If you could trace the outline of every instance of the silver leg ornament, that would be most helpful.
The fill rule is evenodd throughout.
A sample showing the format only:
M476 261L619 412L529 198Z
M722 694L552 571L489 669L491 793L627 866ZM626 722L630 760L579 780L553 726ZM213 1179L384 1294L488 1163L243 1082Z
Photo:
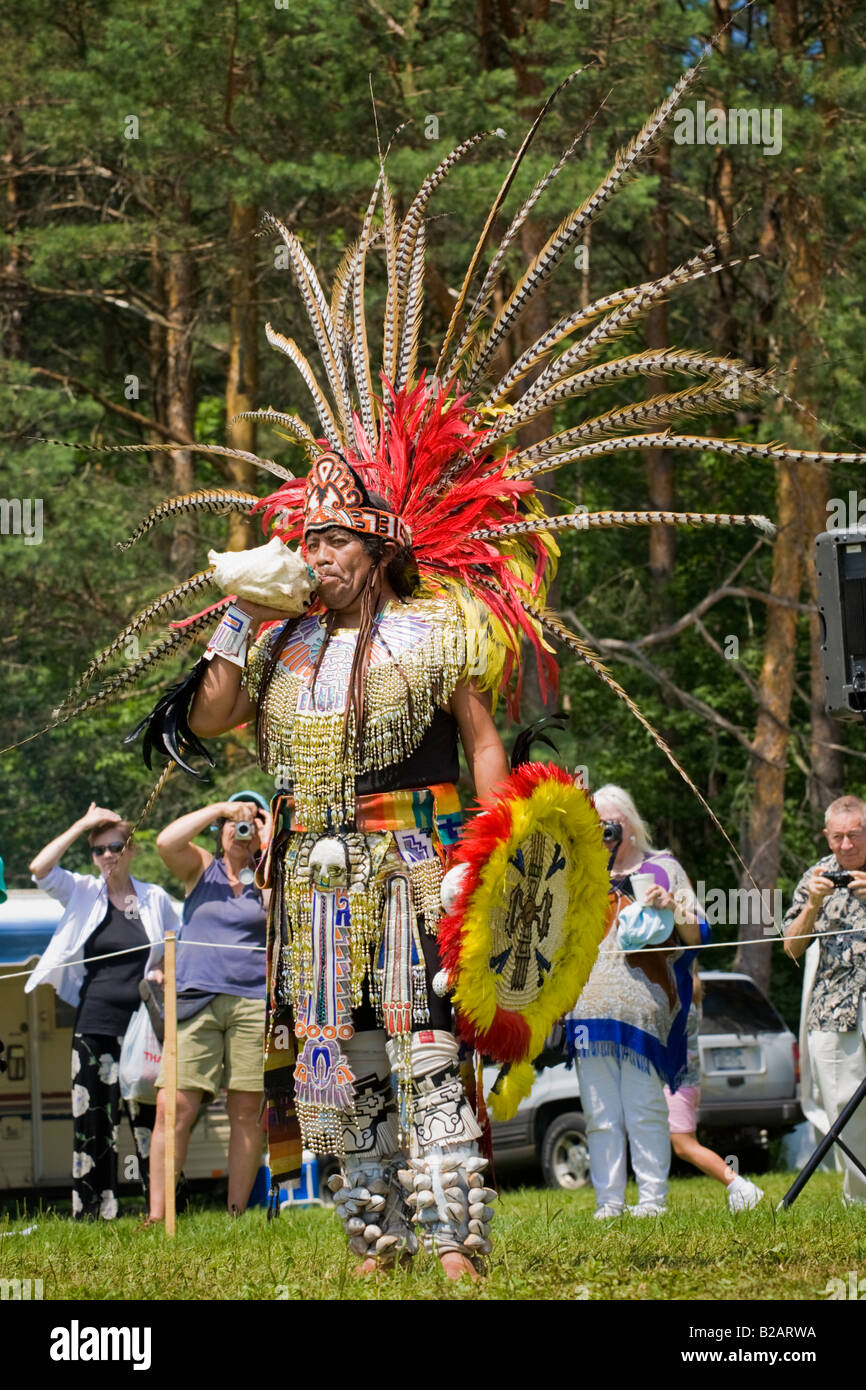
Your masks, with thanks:
M371 1256L387 1258L403 1251L413 1255L419 1248L396 1173L406 1162L398 1147L396 1111L385 1048L385 1033L380 1031L355 1035L344 1046L355 1076L355 1120L343 1127L344 1156L343 1169L329 1180L337 1212L345 1226L351 1250L363 1259Z
M426 1030L412 1037L411 1057L414 1104L411 1157L399 1173L414 1220L422 1228L422 1240L427 1250L440 1255L454 1250L470 1257L490 1253L489 1226L497 1193L485 1185L483 1174L488 1162L477 1153L480 1130L466 1098L458 1067L459 1046L452 1034L438 1030ZM388 1054L394 1066L398 1061L398 1050L393 1041L388 1043Z

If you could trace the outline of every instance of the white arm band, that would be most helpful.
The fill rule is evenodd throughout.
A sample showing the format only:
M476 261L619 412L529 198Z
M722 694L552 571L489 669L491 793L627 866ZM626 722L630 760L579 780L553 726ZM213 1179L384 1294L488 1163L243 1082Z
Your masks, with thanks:
M205 660L211 660L216 654L241 667L246 666L247 641L252 619L232 603L226 610L210 640L204 655Z

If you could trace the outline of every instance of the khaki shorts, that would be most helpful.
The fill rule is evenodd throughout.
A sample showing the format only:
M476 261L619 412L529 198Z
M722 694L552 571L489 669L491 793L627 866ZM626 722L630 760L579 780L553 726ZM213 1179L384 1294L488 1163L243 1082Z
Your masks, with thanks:
M177 1085L179 1090L202 1090L207 1100L215 1097L223 1086L228 1090L261 1092L263 1088L263 1050L265 1023L265 1001L226 994L218 994L194 1017L178 1023L178 1052ZM165 1085L161 1068L156 1087Z

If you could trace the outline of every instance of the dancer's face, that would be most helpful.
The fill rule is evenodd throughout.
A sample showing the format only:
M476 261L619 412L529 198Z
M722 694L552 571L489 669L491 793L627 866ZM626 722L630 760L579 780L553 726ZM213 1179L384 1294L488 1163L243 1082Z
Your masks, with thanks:
M334 526L309 532L303 541L306 556L318 579L318 593L326 607L339 613L353 607L357 602L373 565L372 557L366 552L361 536L340 527Z

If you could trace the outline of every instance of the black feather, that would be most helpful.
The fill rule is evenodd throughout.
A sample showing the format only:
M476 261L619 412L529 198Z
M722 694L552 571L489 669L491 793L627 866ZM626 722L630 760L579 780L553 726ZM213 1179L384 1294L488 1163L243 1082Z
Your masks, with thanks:
M166 757L190 775L200 780L207 780L207 774L196 770L185 760L188 754L203 758L211 768L216 764L207 748L190 729L188 719L190 707L210 664L202 657L183 680L173 686L162 696L153 709L124 740L124 744L131 744L143 733L142 755L146 766L151 769L153 752Z
M562 710L550 715L546 715L520 731L515 740L512 751L510 764L512 772L530 761L530 750L533 743L537 741L543 743L558 754L558 746L547 735L546 730L563 731L567 724L567 716Z

